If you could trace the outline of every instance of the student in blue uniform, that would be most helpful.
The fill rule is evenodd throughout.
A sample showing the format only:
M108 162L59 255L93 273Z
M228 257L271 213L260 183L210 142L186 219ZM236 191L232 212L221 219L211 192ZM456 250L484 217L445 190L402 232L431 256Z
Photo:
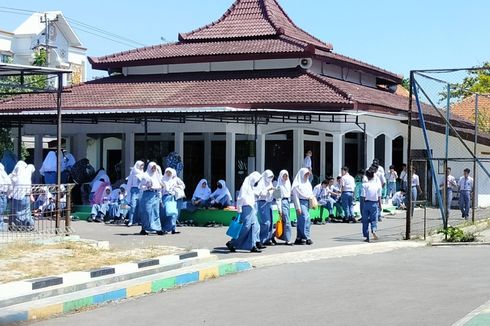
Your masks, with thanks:
M192 197L192 205L194 209L199 208L205 208L209 207L210 200L211 190L208 185L208 183L206 179L201 179L197 186L196 187L194 193Z
M290 210L291 188L291 183L289 178L289 174L287 170L280 171L277 183L277 187L280 193L280 197L277 203L279 214L282 219L283 225L283 234L277 239L285 241L284 245L293 245L292 240L292 228L290 218Z
M8 176L2 163L0 163L0 232L4 230L4 213L7 207L8 201L8 194L10 194L12 181L11 180Z
M367 182L364 182L362 186L361 196L364 198L363 202L362 219L361 217L362 225L362 232L366 242L370 242L369 224L371 226L371 233L374 240L377 240L378 238L376 234L377 229L378 213L378 206L380 205L382 190L382 188L379 183L375 178L376 169L375 171L371 166L366 172Z
M231 194L226 185L226 182L223 180L219 180L217 184L217 188L210 196L210 205L217 208L222 209L227 207L231 204L232 198Z
M259 213L258 217L260 222L260 233L259 238L260 244L257 244L257 247L261 248L261 245L275 245L275 242L273 238L274 231L273 229L272 212L273 192L275 188L272 183L274 176L273 172L270 170L266 170L262 175L262 177L258 184L259 192L257 202L257 208Z
M237 200L237 208L240 215L240 219L243 225L238 238L230 240L226 244L227 248L232 252L236 252L236 249L249 250L255 253L259 253L262 251L256 247L256 244L259 240L257 236L259 228L255 207L256 203L257 189L257 185L256 185L261 178L261 174L257 172L254 172L245 178L241 187L239 196Z
M144 161L137 161L131 171L127 179L127 183L130 208L129 207L128 218L126 225L129 227L140 222L138 214L138 205L141 194L139 187L144 174Z
M300 245L305 244L309 245L313 244L310 231L311 222L309 214L309 210L310 206L309 202L310 198L314 197L311 184L309 180L310 172L307 168L303 168L298 171L292 185L291 192L297 215L297 236L294 244Z
M167 168L164 173L163 179L162 200L162 208L160 214L163 232L170 232L173 234L179 234L180 232L176 230L176 226L178 215L178 210L176 198L177 188L177 178L176 171L172 168Z
M459 198L460 209L462 213L462 218L467 219L469 216L469 212L471 204L471 195L473 188L473 178L469 176L470 169L466 168L464 171L464 175L460 178L458 182Z
M159 235L163 235L163 233L160 218L160 209L161 193L163 185L162 180L162 176L158 171L158 165L154 162L150 162L140 184L140 188L143 192L139 204L139 215L141 220L142 228L140 232L141 235L147 235L151 232L155 232Z

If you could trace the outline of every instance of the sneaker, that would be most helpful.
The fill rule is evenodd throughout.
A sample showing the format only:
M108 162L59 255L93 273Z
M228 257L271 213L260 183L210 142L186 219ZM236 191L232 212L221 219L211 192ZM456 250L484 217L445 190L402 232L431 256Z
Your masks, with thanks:
M305 243L307 244L305 245L312 245L313 243L314 242L310 239L307 239Z

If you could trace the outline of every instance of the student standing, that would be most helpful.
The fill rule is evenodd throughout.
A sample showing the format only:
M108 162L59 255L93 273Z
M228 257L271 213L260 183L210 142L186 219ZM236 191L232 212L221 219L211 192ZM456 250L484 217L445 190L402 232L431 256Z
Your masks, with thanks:
M12 181L11 180L8 176L2 163L0 163L0 232L2 232L4 228L4 213L7 207L8 201L8 194L10 194Z
M295 244L305 244L309 245L313 244L310 231L311 222L309 214L309 202L310 198L314 197L311 184L309 180L310 174L309 170L307 168L303 168L298 171L293 182L291 191L297 215L297 235Z
M469 168L464 169L464 174L459 180L458 184L460 209L462 213L462 218L468 219L469 215L469 211L471 204L471 195L473 188L473 178L469 176L470 170Z
M178 215L178 209L175 195L176 197L177 176L176 171L172 168L167 168L164 173L162 181L163 181L162 198L162 209L160 213L160 217L162 226L162 230L165 232L171 232L172 234L176 234L181 233L176 230L176 226Z
M354 199L353 195L355 188L355 180L349 173L349 167L342 167L342 176L340 180L341 194L341 200L342 206L344 213L344 222L348 223L351 222L356 223L356 220L354 219L353 204L353 199Z
M277 183L277 187L280 192L280 202L276 204L278 205L279 216L282 220L283 226L283 231L282 235L278 239L285 241L285 245L293 245L292 241L292 228L290 218L290 209L291 187L291 183L289 178L289 174L287 170L282 170L279 174Z
M32 217L30 203L31 205L31 195L32 175L35 170L34 166L31 164L27 165L24 161L18 161L13 171L10 175L13 189L12 196L12 214L13 224L21 230L26 231L32 230L34 225L34 221Z
M262 251L255 245L259 240L257 236L259 228L255 207L256 203L257 189L256 185L261 178L261 174L257 172L253 172L248 176L244 180L240 190L239 196L237 200L237 207L242 225L238 239L232 239L226 243L227 248L232 252L236 252L236 249L249 250L256 253L260 253Z
M387 191L387 197L391 199L396 192L396 180L398 179L398 175L395 169L394 165L390 165L388 174L387 179L388 188Z
M265 245L274 245L273 236L273 232L272 209L271 209L273 198L272 194L274 189L272 182L274 175L271 170L266 170L262 175L261 179L259 182L258 187L259 195L258 193L257 207L259 212L260 230L260 234L259 238L260 244ZM262 246L258 245L259 249Z
M162 175L158 172L158 168L156 162L150 162L140 184L140 188L143 192L139 204L139 215L141 220L142 228L140 232L141 235L146 235L150 232L155 232L160 235L164 234L162 230L160 218L160 209L161 191L163 186L162 179Z
M362 221L362 232L366 242L370 242L369 225L371 226L371 233L374 240L378 239L377 235L376 235L378 215L378 206L381 200L381 193L382 189L378 181L374 179L375 170L371 168L366 171L367 182L363 183L362 187L361 196L365 199L363 200Z
M140 222L138 211L138 203L141 195L141 191L139 187L144 175L144 162L139 160L135 164L130 173L128 177L127 184L129 191L129 198L130 208L128 214L128 219L126 225L129 227L135 224L139 224Z
M453 199L453 187L457 187L458 185L454 176L451 175L451 168L447 166L447 172L446 187L447 187L446 191L447 211L448 217L450 212L452 199ZM444 183L444 179L443 179L440 184L441 189L443 189Z

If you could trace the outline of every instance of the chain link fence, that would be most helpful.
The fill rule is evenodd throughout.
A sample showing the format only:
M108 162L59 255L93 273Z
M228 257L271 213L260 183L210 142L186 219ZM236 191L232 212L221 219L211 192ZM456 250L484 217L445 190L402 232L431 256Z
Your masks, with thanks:
M21 241L31 241L50 238L57 236L69 235L73 233L71 226L71 196L72 184L58 186L56 185L28 185L24 186L20 185L13 187L9 185L0 185L0 244Z
M449 225L456 225L465 220L472 221L489 217L490 193L490 66L486 65L481 68L412 71L410 76L411 94L411 113L409 123L410 150L409 155L409 170L413 169L410 185L407 196L412 208L422 203L432 208L430 217L438 217L431 223L431 228L445 228ZM420 223L420 214L413 209L407 213L407 238L412 232L419 233L415 224Z

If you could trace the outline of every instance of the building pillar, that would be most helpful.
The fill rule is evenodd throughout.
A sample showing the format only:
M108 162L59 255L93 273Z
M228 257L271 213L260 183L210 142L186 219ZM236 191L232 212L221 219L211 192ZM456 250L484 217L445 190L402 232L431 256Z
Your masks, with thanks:
M366 159L367 163L368 166L365 168L368 168L372 163L375 157L375 138L369 135L366 135L367 139L366 146L367 146L366 151L367 155Z
M324 136L321 136L320 139L320 170L318 175L319 175L320 180L324 180L326 176L325 177L326 163L326 140Z
M233 197L235 197L235 179L236 157L236 134L233 132L227 132L226 135L226 154L225 152L226 158L226 183L229 190Z
M36 172L34 174L33 182L37 184L38 184L42 183L42 179L39 170L41 168L43 161L44 157L43 156L43 135L37 134L35 135L34 150L34 164L36 168Z
M74 138L72 152L71 152L74 156L77 162L78 161L87 157L87 135L84 133L78 133L80 134L76 134L73 138Z
M256 171L260 172L261 174L265 169L265 141L266 135L264 134L260 134L258 135L257 136L257 148L256 152L257 158L257 164Z
M339 175L340 175L342 167L343 167L344 149L343 135L339 133L340 134L334 134L332 135L333 141L333 158L332 163L333 169L333 177L335 178Z
M393 149L393 140L389 137L385 135L385 150L384 154L385 158L384 163L385 171L387 171L389 170L389 166L392 165Z
M211 167L211 157L212 153L211 138L211 133L204 133L204 176L207 181L208 179L208 183L212 182L211 181L211 174L212 176Z
M127 132L124 134L123 149L123 157L124 163L122 172L123 176L127 176L134 164L135 150L135 134L132 132Z
M408 165L407 159L408 161L408 143L406 137L403 137L403 163L404 163Z
M292 176L295 176L296 174L302 166L304 158L304 143L303 130L301 129L294 129L293 132L293 167Z
M175 132L174 137L174 151L178 154L179 154L183 161L184 157L184 133L182 132ZM182 180L183 178L183 172L182 172L178 175Z

